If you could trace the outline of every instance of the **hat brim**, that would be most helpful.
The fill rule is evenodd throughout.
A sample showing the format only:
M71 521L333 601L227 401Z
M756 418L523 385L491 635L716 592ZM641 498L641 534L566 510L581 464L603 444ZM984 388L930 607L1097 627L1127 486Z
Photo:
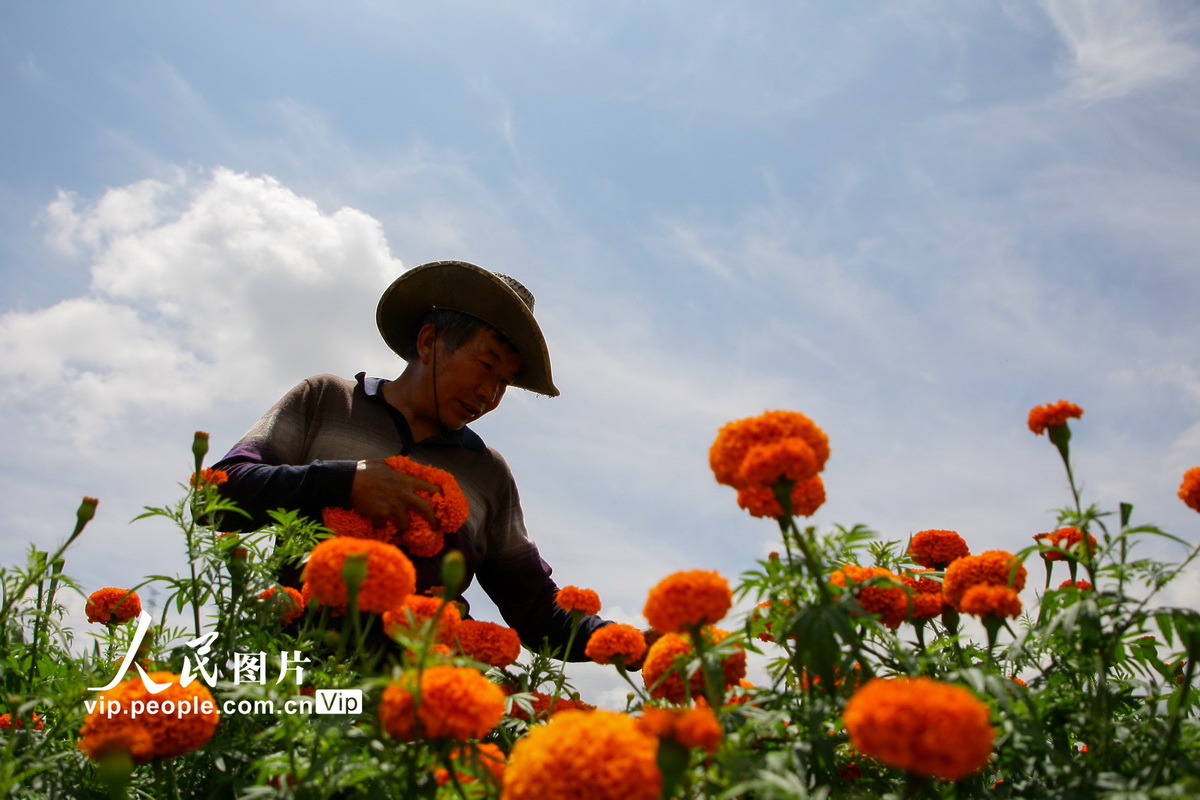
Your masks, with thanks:
M458 311L478 318L497 330L513 344L522 359L522 367L513 380L514 386L549 396L558 396L560 391L553 385L549 355L544 337L530 309L515 291L495 274L472 264L458 261L445 261L420 265L401 275L382 294L377 309L377 325L384 340L391 349L407 361L416 358L416 336L420 318L426 312L437 309Z

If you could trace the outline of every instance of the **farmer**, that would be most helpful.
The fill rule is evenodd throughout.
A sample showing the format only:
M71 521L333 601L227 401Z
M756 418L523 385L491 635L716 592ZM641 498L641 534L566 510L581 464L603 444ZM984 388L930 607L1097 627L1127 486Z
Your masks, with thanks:
M383 459L399 454L452 473L470 502L469 519L457 532L445 532L445 548L436 556L412 557L421 593L441 583L441 558L452 549L463 553L467 572L456 599L475 577L525 645L537 650L546 642L561 652L566 647L571 627L571 615L558 607L551 570L526 532L516 485L507 463L466 425L497 408L509 385L556 397L545 339L533 315L534 297L517 281L464 262L446 261L421 265L403 274L384 292L377 307L377 324L385 342L408 363L398 378L389 381L359 373L353 381L325 374L309 378L291 390L213 467L228 473L222 492L250 515L246 530L267 524L270 509L294 509L319 522L324 507L351 508L380 525L389 520L404 531L410 510L438 525L430 503L415 492L439 488L391 468ZM568 658L584 661L583 648L593 631L607 622L593 615L584 619Z

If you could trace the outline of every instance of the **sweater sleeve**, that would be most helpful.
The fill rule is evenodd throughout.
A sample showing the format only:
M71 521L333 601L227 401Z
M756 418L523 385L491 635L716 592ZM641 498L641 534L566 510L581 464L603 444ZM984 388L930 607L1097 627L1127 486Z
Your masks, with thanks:
M307 430L313 418L313 383L311 379L298 385L273 406L213 468L225 471L229 479L221 486L222 493L250 516L231 515L222 524L232 530L252 530L271 522L267 512L278 509L294 510L319 521L322 509L328 506L348 506L356 465L352 460L308 460L306 450Z

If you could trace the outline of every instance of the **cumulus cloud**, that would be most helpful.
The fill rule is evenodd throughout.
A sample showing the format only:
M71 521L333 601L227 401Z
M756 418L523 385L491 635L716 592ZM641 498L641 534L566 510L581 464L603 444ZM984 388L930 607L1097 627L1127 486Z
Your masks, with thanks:
M330 370L379 345L368 313L383 286L400 271L376 219L349 207L327 213L271 178L218 169L205 176L178 171L170 180L149 180L110 190L92 203L64 192L46 209L47 240L58 249L84 257L89 263L91 283L86 293L41 309L0 314L0 345L7 355L0 369L0 403L39 407L38 414L70 422L63 428L84 439L99 436L117 421L167 408L174 412L201 413L218 395L225 400L268 397L313 371Z

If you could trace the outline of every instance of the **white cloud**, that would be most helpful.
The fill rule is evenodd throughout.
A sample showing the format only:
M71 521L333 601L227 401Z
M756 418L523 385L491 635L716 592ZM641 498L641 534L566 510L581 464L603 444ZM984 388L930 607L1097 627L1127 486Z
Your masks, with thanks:
M1070 60L1064 67L1073 94L1086 101L1123 97L1155 85L1194 75L1200 64L1200 54L1177 36L1178 30L1165 16L1159 3L1149 0L1047 0L1046 8L1070 52Z
M166 409L173 413L200 414L219 396L224 401L272 396L311 372L332 370L379 346L370 311L381 289L402 269L389 250L378 221L349 207L328 214L272 179L218 169L206 177L179 172L170 183L150 180L108 191L93 204L63 193L47 208L48 239L58 247L90 257L92 284L87 293L35 311L9 311L0 316L0 345L7 355L0 369L0 395L7 403L41 403L40 416L71 421L69 429L82 438L98 436L115 422Z

